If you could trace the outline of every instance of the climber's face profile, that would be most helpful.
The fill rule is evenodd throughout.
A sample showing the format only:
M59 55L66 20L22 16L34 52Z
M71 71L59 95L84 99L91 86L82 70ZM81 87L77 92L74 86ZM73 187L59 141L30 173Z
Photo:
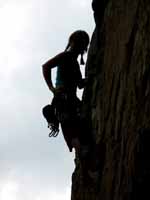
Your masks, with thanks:
M81 54L79 53L83 52L81 48L80 49L80 45L79 47L73 40L70 44L70 50L77 53L77 54Z
M81 43L77 43L73 41L72 40L70 47L71 45L71 49L75 51L79 54L83 54L87 52L88 46L88 44L86 43L84 43L84 41Z
M83 42L80 46L79 49L79 54L83 54L87 52L88 46L88 44Z
M76 32L72 33L69 39L69 45L72 51L76 52L77 54L81 54L83 55L87 50L89 43L89 38L88 34L84 31L78 30L80 31L74 31Z

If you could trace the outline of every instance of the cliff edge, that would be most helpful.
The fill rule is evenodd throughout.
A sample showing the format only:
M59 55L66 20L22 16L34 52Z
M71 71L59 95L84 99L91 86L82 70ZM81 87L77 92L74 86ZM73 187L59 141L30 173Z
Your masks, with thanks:
M72 191L71 200L127 200L150 199L145 195L150 195L148 191L148 185L147 181L150 180L150 163L149 159L150 155L150 76L150 0L94 0L92 4L96 26L93 34L88 56L86 67L86 74L88 82L84 92L83 99L84 104L83 109L84 114L88 119L92 127L92 131L91 136L94 140L96 146L99 150L99 154L96 155L96 160L101 164L99 170L99 175L95 182L88 182L85 186L82 182L81 168L78 160L76 158L76 168L72 178Z

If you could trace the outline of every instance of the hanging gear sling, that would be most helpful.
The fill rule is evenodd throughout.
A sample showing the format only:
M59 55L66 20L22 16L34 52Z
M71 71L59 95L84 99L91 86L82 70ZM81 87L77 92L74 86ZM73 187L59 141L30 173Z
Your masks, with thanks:
M81 103L79 99L77 98L71 98L65 93L58 93L58 94L54 96L53 100L51 105L46 105L42 110L44 118L45 118L48 124L48 128L50 129L49 137L57 137L59 132L59 123L63 123L68 121L68 124L71 119L76 122L76 118L79 118L80 114L80 109Z
M57 137L59 132L59 122L57 118L56 111L56 109L52 103L51 105L47 105L43 108L42 113L43 111L43 116L44 116L48 124L48 128L50 129L49 137Z

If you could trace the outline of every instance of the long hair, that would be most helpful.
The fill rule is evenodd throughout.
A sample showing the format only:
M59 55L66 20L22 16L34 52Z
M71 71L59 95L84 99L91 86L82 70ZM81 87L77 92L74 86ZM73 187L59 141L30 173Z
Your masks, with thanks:
M70 35L68 43L66 48L65 51L69 50L70 46L71 48L71 43L73 42L80 47L80 46L85 48L85 51L88 45L90 40L89 37L89 36L85 31L81 30L78 30L74 32ZM84 65L83 53L80 54L81 56L80 64L83 65Z

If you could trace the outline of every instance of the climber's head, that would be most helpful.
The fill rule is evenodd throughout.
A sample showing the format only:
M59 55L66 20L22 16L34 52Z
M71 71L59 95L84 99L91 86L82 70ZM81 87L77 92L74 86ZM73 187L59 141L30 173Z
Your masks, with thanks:
M74 32L73 32L70 37L69 39L69 43L70 47L72 47L77 50L80 52L78 53L85 53L83 52L88 50L87 49L89 42L89 38L88 34L84 31L83 30L79 30Z
M79 30L74 32L70 35L68 44L66 50L70 49L69 48L76 52L79 56L81 54L82 63L81 64L83 63L83 58L82 58L84 53L87 51L87 48L89 44L89 36L86 32L82 30Z

